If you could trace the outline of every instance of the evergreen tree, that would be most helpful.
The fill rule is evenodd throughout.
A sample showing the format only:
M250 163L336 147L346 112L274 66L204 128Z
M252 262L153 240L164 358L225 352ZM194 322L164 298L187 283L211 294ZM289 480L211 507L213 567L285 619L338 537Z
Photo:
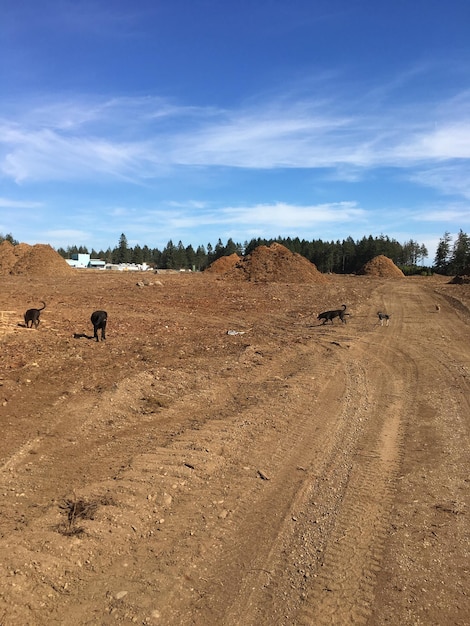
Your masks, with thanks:
M239 248L240 250L240 245L235 244L232 238L229 238L225 247L225 256L229 256L235 253L238 254Z
M214 259L214 255L213 248L210 242L207 245L207 253L206 266L208 266L212 263Z
M449 232L446 231L443 236L440 240L437 247L434 261L434 265L437 272L446 274L450 256L450 245L452 240Z
M160 261L160 264L163 269L175 269L175 247L172 241L173 240L169 240L165 248L163 249Z
M186 254L186 250L181 240L180 240L177 245L175 249L173 258L174 260L174 269L186 269L188 266Z
M113 255L113 259L115 263L130 263L131 259L131 251L129 250L128 243L127 239L124 233L122 233L119 240L119 246L114 250Z
M19 241L13 238L12 234L11 233L4 235L0 233L0 243L4 242L2 241L7 241L13 245L18 245L19 243Z
M132 263L139 264L139 265L143 263L144 262L144 258L142 248L137 244L133 249L131 259Z
M148 246L146 245L145 244L142 248L142 250L143 262L147 263L151 263L153 259L152 257L152 253Z
M196 269L200 271L206 268L208 264L208 259L206 251L204 246L201 245L197 247L196 254L195 262L196 266Z
M454 243L451 257L449 267L450 272L454 274L464 274L470 267L470 237L460 229L460 230Z
M190 270L196 269L196 253L192 245L188 245L185 250L187 265L188 269L192 269Z

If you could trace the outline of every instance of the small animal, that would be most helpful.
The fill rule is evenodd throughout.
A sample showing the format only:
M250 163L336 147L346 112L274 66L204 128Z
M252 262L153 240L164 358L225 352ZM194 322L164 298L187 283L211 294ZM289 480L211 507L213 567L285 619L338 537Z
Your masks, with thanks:
M46 306L45 301L40 302L44 305L40 308L31 308L26 311L24 315L25 324L27 328L32 328L33 326L37 329L39 325L40 321L40 313Z
M341 309L335 310L331 310L323 312L318 315L317 319L323 319L323 326L328 320L333 324L333 319L337 317L342 321L340 322L346 323L345 315L350 315L345 312L347 305L343 304Z
M389 326L390 318L391 320L391 315L385 313L379 312L377 313L380 323L382 327L385 320L386 324L386 326Z
M105 311L99 310L92 313L91 317L91 321L93 325L94 329L94 337L98 343L99 340L98 335L98 330L101 330L101 339L102 341L106 339L105 333L107 321L107 312Z
M438 304L435 305L436 311L437 312L439 312L441 309L440 305Z

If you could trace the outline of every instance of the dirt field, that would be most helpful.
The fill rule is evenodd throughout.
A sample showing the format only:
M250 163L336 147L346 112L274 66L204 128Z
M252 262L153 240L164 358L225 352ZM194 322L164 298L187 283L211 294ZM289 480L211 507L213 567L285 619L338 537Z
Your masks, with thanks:
M466 625L470 623L469 493L470 285L449 285L443 277L386 279L363 276L331 276L326 284L261 283L229 280L213 274L144 275L152 284L137 286L143 275L78 270L62 277L2 276L0 327L0 625L120 624L261 626L286 625ZM109 315L107 342L93 342L90 312L105 307ZM348 303L347 324L319 325L317 313ZM24 310L46 300L38 331L22 328ZM381 308L392 314L390 326L379 326L376 315Z

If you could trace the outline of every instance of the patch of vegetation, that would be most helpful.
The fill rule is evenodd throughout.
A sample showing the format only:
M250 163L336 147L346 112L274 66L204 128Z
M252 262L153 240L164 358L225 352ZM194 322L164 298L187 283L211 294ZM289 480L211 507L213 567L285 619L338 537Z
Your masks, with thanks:
M104 496L99 498L87 501L87 500L74 497L73 499L65 499L60 502L59 507L67 516L67 520L61 523L57 526L57 530L62 534L68 536L75 536L85 533L84 527L79 525L79 520L93 520L98 509L102 505L110 505L114 504L114 500L109 496Z

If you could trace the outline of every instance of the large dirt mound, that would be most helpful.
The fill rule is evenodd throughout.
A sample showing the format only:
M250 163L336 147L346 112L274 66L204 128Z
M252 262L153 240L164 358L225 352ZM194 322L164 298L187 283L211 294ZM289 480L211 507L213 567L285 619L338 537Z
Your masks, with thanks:
M315 265L299 254L293 253L281 244L273 243L269 247L262 245L257 247L251 254L247 255L235 262L225 274L226 277L241 280L246 280L256 282L313 283L327 283L328 279L317 269Z
M219 258L210 265L205 271L210 273L225 274L229 271L233 269L235 265L239 262L241 258L235 253L228 256L224 256Z
M69 275L73 270L61 256L48 244L39 244L31 245L24 243L14 245L5 239L0 245L0 275L33 275L38 276L61 275Z
M404 277L404 273L395 265L391 259L383 255L379 255L371 260L362 267L358 274L386 278L399 278Z

